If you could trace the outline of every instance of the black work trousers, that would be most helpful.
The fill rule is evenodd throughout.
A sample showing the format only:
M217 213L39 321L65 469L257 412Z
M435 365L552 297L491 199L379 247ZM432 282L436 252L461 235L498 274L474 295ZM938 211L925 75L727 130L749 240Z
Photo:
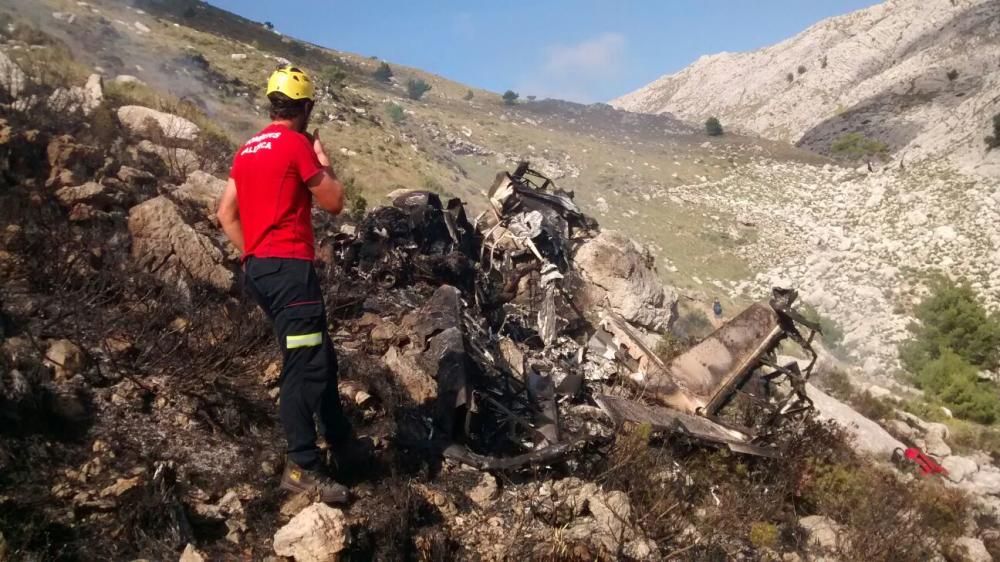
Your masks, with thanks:
M256 258L251 256L244 262L245 287L270 319L283 354L283 365L281 374L279 415L286 435L288 458L304 469L313 470L322 464L317 442L317 426L329 444L334 446L350 437L351 427L343 413L338 390L337 357L327 330L326 313L320 284L312 261L281 258Z

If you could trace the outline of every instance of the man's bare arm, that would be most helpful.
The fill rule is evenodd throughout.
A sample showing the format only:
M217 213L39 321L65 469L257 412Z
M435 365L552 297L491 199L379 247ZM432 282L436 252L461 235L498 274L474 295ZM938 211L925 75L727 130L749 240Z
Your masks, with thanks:
M307 182L307 186L311 191L318 206L324 210L334 215L340 214L344 207L344 188L342 183L337 177L331 166L330 161L319 138L319 132L317 128L313 134L314 148L319 162L325 169Z
M232 244L242 253L244 250L244 240L240 218L238 205L236 183L234 179L230 177L220 199L217 213L217 217L224 232Z

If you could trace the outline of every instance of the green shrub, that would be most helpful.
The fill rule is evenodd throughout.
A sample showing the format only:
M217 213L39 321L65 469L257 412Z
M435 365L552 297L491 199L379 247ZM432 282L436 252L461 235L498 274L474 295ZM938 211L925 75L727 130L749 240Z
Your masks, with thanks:
M430 85L425 81L421 79L409 79L406 85L408 97L413 100L420 100L424 94L432 89Z
M373 72L372 76L377 80L381 82L388 83L393 76L393 72L390 66L385 62L381 62L377 69Z
M718 118L713 116L707 119L705 123L705 127L706 133L710 136L720 136L724 133L723 128Z
M834 156L847 160L854 161L862 159L879 158L884 158L888 153L888 146L883 142L876 139L869 138L860 133L852 132L841 136L832 143L831 150Z
M349 211L348 216L354 221L359 222L362 220L367 209L367 199L362 195L363 189L352 176L343 181L345 193L345 198Z
M861 461L835 464L820 462L813 465L800 493L805 508L827 516L845 527L836 550L841 559L873 561L922 560L930 559L935 551L963 535L969 500L961 492L945 487L941 482L933 480L903 481L891 471Z
M435 178L431 176L424 176L422 180L422 185L425 190L433 192L440 194L444 194L444 186Z
M398 104L392 102L386 103L386 114L391 121L395 124L400 124L406 120L406 115L402 107Z
M519 94L511 90L507 90L502 96L503 101L507 105L514 105L519 97Z
M998 114L993 117L993 135L986 137L985 141L989 150L1000 147L1000 114Z
M680 340L690 345L705 338L713 332L715 328L704 312L699 309L693 309L686 312L682 312L674 323L672 329L672 333Z
M336 66L328 66L321 71L320 78L330 87L339 89L343 84L347 77L346 71Z
M928 394L946 404L955 416L985 424L994 423L1000 416L1000 399L996 385L978 382L978 369L949 349L944 349L938 358L926 363L916 374L916 384Z
M1000 429L952 419L946 421L950 430L950 443L964 451L975 450L988 452L994 459L1000 458Z
M474 94L472 90L470 88L463 97L462 99L466 101L470 101L474 98Z
M914 315L918 321L909 327L913 337L902 346L900 356L904 366L912 373L917 373L928 362L940 356L943 350L950 349L970 364L986 369L995 369L1000 363L1000 320L988 313L973 290L967 284L954 282L944 277L938 277L930 281L931 294L917 306Z
M772 523L764 522L756 522L751 525L749 537L751 543L758 549L769 549L773 548L778 544L779 534L779 530L777 526Z
M669 333L662 336L658 341L653 351L665 364L669 364L673 359L683 353L689 347L677 337Z
M959 76L959 71L955 69L950 69L946 74L947 77L949 81L953 81L957 79Z

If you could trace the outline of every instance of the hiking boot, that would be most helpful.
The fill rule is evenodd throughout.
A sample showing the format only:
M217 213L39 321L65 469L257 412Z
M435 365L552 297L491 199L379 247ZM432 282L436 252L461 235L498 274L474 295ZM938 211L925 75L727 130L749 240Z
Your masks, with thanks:
M338 483L328 476L317 471L303 469L291 461L287 461L279 488L295 493L303 493L324 503L335 504L343 504L348 502L350 498L349 491L346 487Z

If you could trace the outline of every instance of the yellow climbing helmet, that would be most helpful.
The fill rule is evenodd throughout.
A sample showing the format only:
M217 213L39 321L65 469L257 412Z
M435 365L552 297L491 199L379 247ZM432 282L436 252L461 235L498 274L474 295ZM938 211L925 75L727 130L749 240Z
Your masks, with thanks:
M273 93L281 93L293 100L313 100L315 91L312 81L306 73L298 68L289 65L285 65L278 68L271 76L268 82L267 91L268 96Z

